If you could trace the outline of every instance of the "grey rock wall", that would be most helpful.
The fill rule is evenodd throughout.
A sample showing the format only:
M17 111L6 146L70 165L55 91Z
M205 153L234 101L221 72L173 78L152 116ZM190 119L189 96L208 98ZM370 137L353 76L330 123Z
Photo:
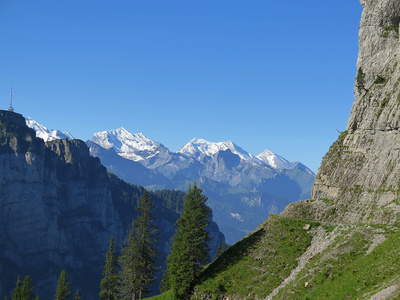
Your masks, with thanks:
M106 251L109 240L112 234L120 245L124 231L118 215L114 210L111 195L108 189L108 180L106 170L100 163L99 159L91 157L85 143L76 140L72 141L61 140L50 143L46 146L43 141L36 139L34 131L23 126L5 129L10 136L9 140L2 138L2 150L0 156L0 181L1 263L2 267L1 278L5 289L10 287L9 281L16 281L16 272L33 277L42 295L46 298L54 294L57 278L62 269L67 269L76 284L82 280L85 273L93 272L95 280L88 284L88 288L80 288L83 293L91 289L100 275L97 269L103 262L102 253ZM6 290L1 290L0 294L5 296ZM23 144L29 140L29 147Z
M338 139L330 148L323 160L317 174L312 194L313 202L309 201L301 203L302 210L295 210L296 205L290 205L283 214L299 216L303 214L317 219L347 223L369 222L380 223L393 223L399 221L400 207L399 199L400 193L400 70L399 58L400 47L399 36L400 10L400 0L362 0L363 11L360 24L359 39L359 54L357 64L358 71L356 76L354 89L355 99L347 127L347 131L342 133Z

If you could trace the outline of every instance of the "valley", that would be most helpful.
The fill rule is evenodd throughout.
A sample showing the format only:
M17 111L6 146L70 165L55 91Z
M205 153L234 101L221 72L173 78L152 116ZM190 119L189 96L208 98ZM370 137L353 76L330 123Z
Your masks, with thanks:
M160 253L157 262L157 278L151 288L150 299L158 300L219 299L251 300L270 299L400 299L400 140L400 2L396 0L359 0L363 9L359 29L359 47L354 84L354 101L346 128L326 152L316 175L301 162L291 162L268 149L255 156L231 141L211 142L195 137L175 153L141 133L132 133L123 128L97 132L86 142L74 138L70 133L48 129L31 118L15 113L11 104L9 112L0 109L0 298L10 295L18 275L31 275L42 299L52 299L60 270L67 270L74 286L81 290L83 299L97 299L104 256L112 236L120 250L133 220L139 220L137 206L146 189L154 203L161 235L155 247ZM135 269L134 283L151 266ZM137 246L131 266L140 261L137 255L144 247Z

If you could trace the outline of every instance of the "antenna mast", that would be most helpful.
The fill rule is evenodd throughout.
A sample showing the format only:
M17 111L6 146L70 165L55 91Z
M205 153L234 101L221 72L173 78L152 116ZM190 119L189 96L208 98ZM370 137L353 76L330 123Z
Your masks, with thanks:
M14 110L12 104L12 87L11 85L10 99L10 106L8 110L12 112L14 112Z

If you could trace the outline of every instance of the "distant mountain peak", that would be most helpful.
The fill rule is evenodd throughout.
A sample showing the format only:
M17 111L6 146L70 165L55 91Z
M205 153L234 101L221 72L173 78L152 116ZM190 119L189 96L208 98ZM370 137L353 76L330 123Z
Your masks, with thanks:
M114 148L117 153L121 156L128 159L135 161L140 161L152 157L160 151L159 148L165 148L162 144L153 141L149 139L142 133L133 134L128 131L125 128L121 127L115 130L105 131L99 132L94 134L91 140L102 147L106 149Z
M29 117L25 117L26 125L31 128L35 130L36 134L37 137L42 138L45 142L60 139L74 139L74 137L68 132L60 132L62 131L52 129L52 130L47 129L46 127L40 124L31 118Z
M265 150L256 157L258 158L265 163L270 166L277 169L291 169L293 168L295 163L290 162L284 158L280 156L269 150Z
M179 153L186 156L197 157L202 156L200 155L212 156L221 151L229 150L233 153L237 155L242 159L248 161L259 164L260 162L256 157L249 153L244 150L232 142L233 141L228 140L224 142L210 142L203 139L194 138L187 144L181 148L178 152Z

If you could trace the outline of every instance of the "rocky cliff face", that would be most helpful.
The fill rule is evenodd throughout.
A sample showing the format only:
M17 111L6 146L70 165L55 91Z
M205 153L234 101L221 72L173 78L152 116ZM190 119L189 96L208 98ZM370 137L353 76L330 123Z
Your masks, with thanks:
M400 194L400 69L399 61L400 57L399 27L400 19L400 2L396 0L362 0L363 11L359 34L359 54L357 64L357 73L354 90L355 99L346 130L330 148L320 166L312 193L312 198L319 201L313 202L312 207L304 208L316 218L347 223L369 222L382 223L392 223L398 221L400 210L399 198Z
M120 247L132 219L136 214L134 207L144 188L130 185L115 177L110 177L98 158L90 156L88 148L84 142L77 140L58 140L44 143L42 139L36 138L35 131L27 127L22 116L11 112L1 111L0 120L0 297L8 296L16 282L17 275L30 275L34 281L36 289L42 299L50 299L54 296L57 280L61 270L65 269L71 278L73 289L79 289L83 299L97 299L101 274L101 267L104 263L103 253L107 252L111 235ZM167 203L161 194L150 193L156 205L161 238L159 246L161 251L160 266L169 252L164 242L169 241L174 231L174 224L180 214L168 207L175 203ZM216 248L225 239L213 222L209 229L214 238L212 248ZM182 201L184 193L169 191L169 198Z
M91 157L85 144L81 141L75 140L71 142L60 140L45 145L41 139L36 138L35 132L24 125L1 122L0 186L1 260L1 282L5 285L0 294L4 295L11 279L15 284L16 272L22 272L21 276L30 274L43 292L43 296L52 296L60 267L69 270L77 283L90 273L96 274L83 292L93 288L98 277L96 268L102 264L101 252L112 234L120 243L124 232L118 214L114 210L106 170L100 163L99 159Z

